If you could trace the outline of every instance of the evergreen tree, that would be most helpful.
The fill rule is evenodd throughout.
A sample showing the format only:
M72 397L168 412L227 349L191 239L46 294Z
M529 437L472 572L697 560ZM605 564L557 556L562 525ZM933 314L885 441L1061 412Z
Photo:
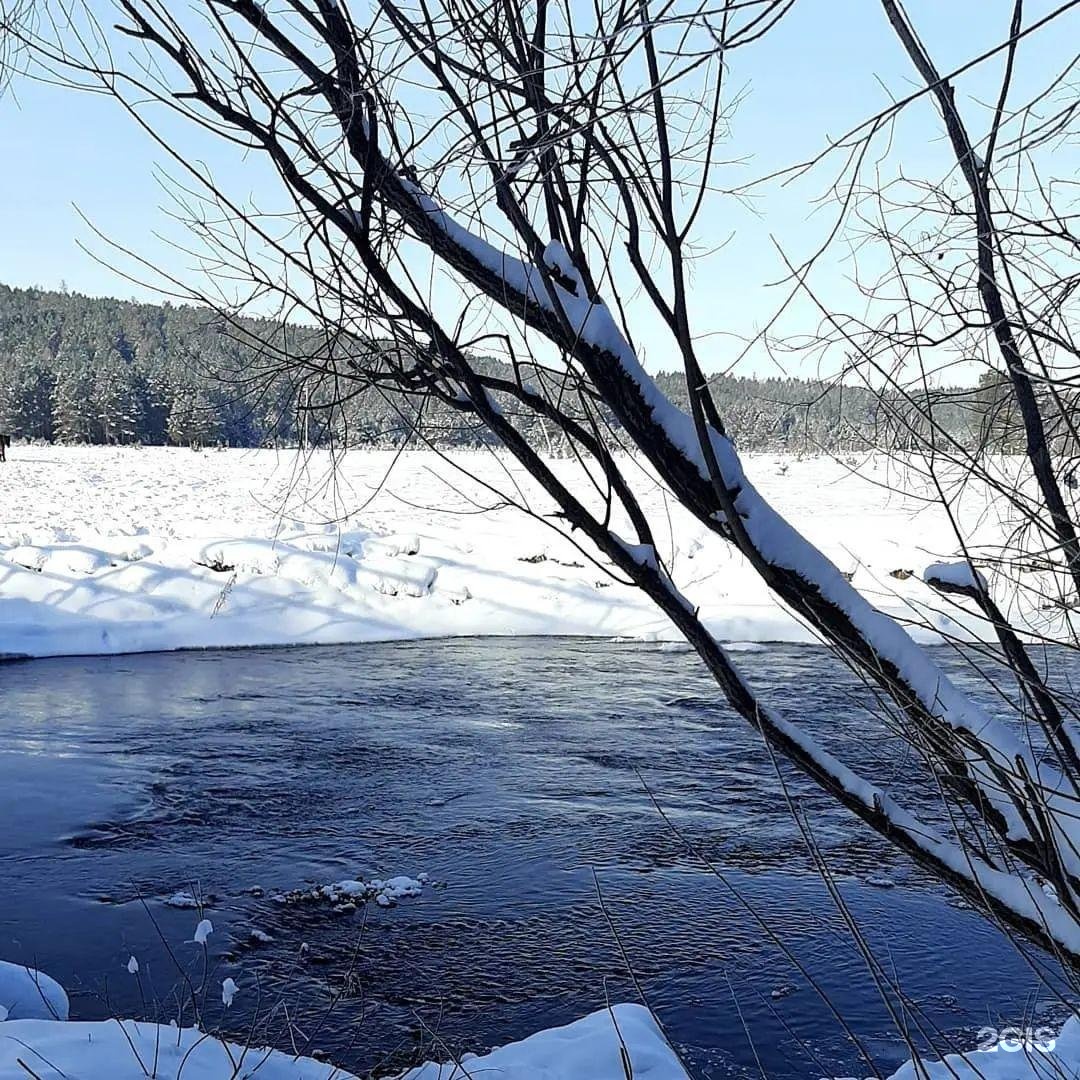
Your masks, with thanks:
M14 437L80 442L175 444L223 442L236 446L293 445L303 436L310 445L398 445L413 437L419 423L428 439L443 447L488 445L492 437L451 408L429 401L421 418L411 400L356 390L333 370L348 376L350 353L390 348L378 342L346 341L328 361L329 373L301 381L280 371L275 357L318 351L322 343L305 327L251 319L228 322L215 312L194 307L143 304L0 286L0 429ZM877 445L910 446L912 435L902 416L925 428L925 420L900 399L882 398L865 388L788 378L751 379L718 375L709 385L736 441L743 449L797 452L860 450ZM933 403L933 420L963 443L972 444L989 432L1003 449L1016 449L1016 426L990 376L975 391L941 392ZM683 373L661 373L657 378L662 390L685 407L687 403ZM554 453L566 451L565 438L556 431L525 431ZM479 358L477 367L488 373L512 378L510 368L496 360ZM526 425L543 423L533 416Z

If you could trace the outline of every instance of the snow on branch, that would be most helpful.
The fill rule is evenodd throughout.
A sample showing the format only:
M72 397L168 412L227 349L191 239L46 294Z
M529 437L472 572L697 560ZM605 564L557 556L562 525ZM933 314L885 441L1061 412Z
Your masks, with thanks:
M955 686L945 673L896 621L873 606L826 556L796 530L762 497L747 477L731 439L709 427L710 449L752 552L770 568L789 572L800 582L807 597L825 602L849 627L855 639L872 649L878 674L882 660L894 671L888 685L910 716L912 704L933 724L940 723L959 736L968 777L1004 823L1004 839L1021 844L1021 853L1032 850L1031 822L1049 820L1049 837L1068 873L1080 878L1080 807L1071 783L1052 763L1039 759L1033 749ZM602 300L576 295L555 281L550 273L497 248L462 225L410 180L400 180L428 221L447 242L500 281L501 289L488 288L489 295L520 317L530 304L569 326L577 341L603 357L605 377L619 375L634 388L651 421L647 430L623 414L620 419L670 482L673 473L662 468L666 455L656 444L665 444L692 465L704 485L710 484L707 458L692 417L673 403L644 369ZM717 509L707 523L713 528L723 524L725 513ZM439 246L452 265L468 273L468 267ZM815 617L814 605L801 612Z
M988 591L986 579L967 561L933 563L923 571L923 579L927 585L944 592L955 592L975 596Z

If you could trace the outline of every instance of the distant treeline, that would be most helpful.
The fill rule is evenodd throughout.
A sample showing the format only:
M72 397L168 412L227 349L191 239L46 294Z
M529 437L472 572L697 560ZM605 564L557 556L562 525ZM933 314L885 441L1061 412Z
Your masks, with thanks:
M427 439L443 448L490 443L490 435L453 409L429 403L418 418L415 403L369 389L354 393L346 379L304 378L303 365L283 362L283 356L310 353L314 330L262 320L227 321L208 309L192 306L152 305L59 292L0 287L0 431L21 439L104 444L222 444L247 447L290 444L399 445L414 435L418 425ZM716 377L710 384L721 414L740 447L753 450L834 451L905 445L920 412L897 397L883 398L867 389L807 379ZM984 392L941 393L933 405L934 423L965 444L977 438L988 408ZM660 374L660 385L676 402L687 403L682 374ZM555 452L562 448L558 433L533 419L533 439ZM480 359L477 364L489 372L507 373L499 361Z

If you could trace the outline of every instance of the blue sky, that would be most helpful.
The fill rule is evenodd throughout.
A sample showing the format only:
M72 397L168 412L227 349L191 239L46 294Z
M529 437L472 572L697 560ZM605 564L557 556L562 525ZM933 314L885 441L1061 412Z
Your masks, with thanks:
M0 103L0 281L14 285L60 286L96 295L152 297L152 292L129 283L79 249L79 240L106 254L79 211L102 232L169 271L184 274L187 261L158 236L184 238L162 209L164 200L154 169L166 159L114 101L22 80ZM727 169L720 182L733 184L815 153L829 136L838 134L916 86L914 75L876 0L798 0L792 13L761 44L733 54L728 87L749 90L734 119L728 152L750 161ZM779 301L780 291L765 286L782 272L770 235L779 237L795 258L811 252L830 222L824 213L813 213L810 199L824 188L827 172L799 185L762 187L752 213L729 198L714 199L702 223L702 243L732 239L694 275L694 302L705 329L720 336L705 353L709 369L724 368L738 351L733 343L754 333ZM910 0L907 6L942 71L953 69L1002 39L1009 23L1012 0ZM936 115L926 101L917 105L899 128L888 167L937 179L948 171L949 159ZM1068 63L1080 41L1080 10L1078 6L1022 46L1014 101ZM212 165L223 186L242 195L265 196L273 182L257 164L193 138L181 127L169 134L182 153L213 154ZM982 132L986 110L976 102L993 100L1002 66L998 56L959 81L959 90L975 132ZM649 367L664 367L663 341L647 326L642 334ZM845 268L838 263L823 269L822 290L843 290ZM1029 24L1061 3L1027 0L1025 22ZM739 370L770 372L770 362L755 352Z

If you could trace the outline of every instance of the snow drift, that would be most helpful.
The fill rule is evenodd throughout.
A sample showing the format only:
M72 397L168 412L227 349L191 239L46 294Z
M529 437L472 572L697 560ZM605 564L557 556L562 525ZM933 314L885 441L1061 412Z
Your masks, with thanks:
M323 1080L358 1080L354 1075L330 1064L265 1048L244 1047L196 1029L124 1020L85 1022L27 1019L0 1022L0 1080L21 1080L44 1073L90 1080L181 1080ZM689 1080L647 1009L637 1005L623 1004L599 1011L563 1027L543 1031L484 1055L466 1054L457 1061L424 1064L401 1075L400 1080L466 1080L484 1075L506 1080L625 1080L624 1055L636 1080ZM224 982L223 1000L236 991L229 978Z

